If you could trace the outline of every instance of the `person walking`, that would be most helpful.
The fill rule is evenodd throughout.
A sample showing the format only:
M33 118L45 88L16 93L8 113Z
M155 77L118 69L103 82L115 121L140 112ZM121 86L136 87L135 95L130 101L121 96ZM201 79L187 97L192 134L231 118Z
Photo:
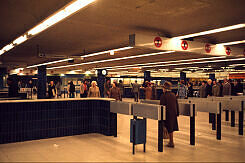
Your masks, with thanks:
M152 98L152 88L150 83L148 83L146 88L144 88L145 92L145 99L151 100Z
M55 88L57 93L57 98L61 98L61 82L59 80L56 85L55 84Z
M243 85L239 82L236 80L234 80L233 85L231 91L233 93L230 93L234 96L236 96L240 94L243 94Z
M48 86L48 97L50 98L54 98L56 95L56 91L55 86L53 81L50 81L50 84Z
M110 84L110 80L109 81L108 79L104 85L104 96L105 98L109 97L110 91L110 86L111 88Z
M191 82L188 82L187 87L188 85L187 93L187 97L193 97L193 86Z
M121 100L120 90L117 86L117 84L118 83L114 82L113 81L112 88L110 88L109 96L110 98L114 98L116 100Z
M97 87L97 82L96 81L92 81L91 86L89 89L88 93L88 97L100 97L100 91L98 85Z
M209 78L206 86L206 97L211 96L212 96L212 80L210 79Z
M200 98L206 98L206 85L205 81L202 81L202 83L200 87L199 88L199 92Z
M139 96L140 85L137 83L137 80L134 81L136 82L132 84L132 91L134 95L134 101L137 102L138 102Z
M154 83L150 84L152 85L152 100L156 100L157 99L157 95L156 88Z
M223 87L223 96L230 96L231 94L231 85L225 77Z
M80 87L80 98L86 98L87 96L88 92L87 89L88 91L87 84L86 80L85 79L81 84Z
M216 81L214 79L212 89L212 95L217 97L220 96L220 88Z
M181 99L183 99L187 98L187 89L185 85L184 84L184 80L182 80L181 79L180 84L178 88L176 96Z
M68 86L68 90L69 98L74 98L75 96L75 84L74 86L73 81L70 81L69 85Z
M179 116L179 111L178 102L176 97L174 93L172 91L171 93L171 88L172 84L171 83L166 81L163 86L163 93L161 96L160 101L160 105L162 105L166 106L166 120L164 121L164 125L166 128L169 135L169 142L167 145L167 147L175 148L174 147L173 132L179 130L178 125L177 117Z
M122 98L124 94L124 86L122 80L119 80L118 88L120 89L120 101L122 101Z

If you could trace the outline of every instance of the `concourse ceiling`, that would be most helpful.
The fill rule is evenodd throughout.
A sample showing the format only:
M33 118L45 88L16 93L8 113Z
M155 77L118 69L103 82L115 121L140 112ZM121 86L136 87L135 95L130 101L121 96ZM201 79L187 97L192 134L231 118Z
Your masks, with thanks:
M129 46L129 34L139 33L160 36L169 38L233 25L243 23L245 23L245 12L244 8L245 4L245 0L177 0L173 1L165 0L97 0L73 15L42 32L36 36L0 56L1 67L7 67L10 69L22 67L26 67L32 65L71 57L75 58L74 63L65 62L49 65L49 67L102 60L113 58L144 54L158 52L157 50L137 48L116 52L114 56L107 54L82 59L80 56L96 52ZM0 3L0 18L1 22L0 31L0 49L10 42L36 25L54 12L71 2L71 0L2 0ZM125 65L126 64L139 64L151 62L155 62L179 60L204 57L202 55L177 52L167 54L162 54L156 56L110 62L73 67L63 68L61 71L79 69L86 71L94 68ZM245 28L196 37L193 39L196 41L205 42L214 44L234 41L245 40ZM210 64L219 67L229 65L229 62L222 62L218 64L214 63ZM244 44L233 45L240 48L245 48ZM47 55L39 58L38 51ZM244 63L244 60L234 63ZM53 71L59 71L58 69Z

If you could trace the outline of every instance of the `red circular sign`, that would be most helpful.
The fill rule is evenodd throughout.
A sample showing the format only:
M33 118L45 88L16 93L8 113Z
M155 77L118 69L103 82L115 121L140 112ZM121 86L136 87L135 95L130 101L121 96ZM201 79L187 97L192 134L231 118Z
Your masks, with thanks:
M154 40L154 43L157 48L160 48L162 45L162 39L160 37L156 37Z
M210 44L206 44L205 47L205 49L206 53L210 53L211 52L211 48Z
M181 46L183 50L187 50L188 49L188 45L187 41L183 40L181 44Z
M229 55L231 54L231 50L230 47L226 47L226 54Z

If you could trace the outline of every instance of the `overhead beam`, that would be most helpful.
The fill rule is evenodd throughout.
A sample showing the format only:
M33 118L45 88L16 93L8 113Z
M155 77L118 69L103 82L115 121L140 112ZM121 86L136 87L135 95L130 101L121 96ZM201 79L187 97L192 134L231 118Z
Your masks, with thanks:
M174 38L168 38L157 36L146 35L138 34L132 34L134 35L129 35L129 42L130 46L135 47L147 48L164 51L175 51L182 52L195 53L207 55L218 56L244 56L245 54L245 49L228 46L225 46L221 44L215 44L205 43L194 41L182 40Z

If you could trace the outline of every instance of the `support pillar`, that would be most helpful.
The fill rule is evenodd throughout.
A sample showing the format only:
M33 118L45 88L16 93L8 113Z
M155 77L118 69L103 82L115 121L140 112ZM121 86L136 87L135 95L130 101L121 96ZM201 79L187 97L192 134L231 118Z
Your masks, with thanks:
M213 82L215 79L215 74L209 74L209 80L210 78Z
M187 80L186 82L186 73L182 72L180 72L180 80L184 80L184 81L186 85Z
M4 80L3 79L7 72L7 69L5 68L0 68L0 89L3 89L4 87Z
M97 76L97 82L100 92L101 97L104 97L104 86L106 78L107 73L104 73L103 75L102 71L105 72L107 71L103 69L99 69L98 71L97 69L97 74L98 78Z
M150 83L151 79L150 71L145 71L144 74L144 82L147 81L149 81Z
M46 65L42 66L39 66L38 69L38 77L37 92L37 98L40 99L45 99L46 97L46 85L47 81L46 70Z

